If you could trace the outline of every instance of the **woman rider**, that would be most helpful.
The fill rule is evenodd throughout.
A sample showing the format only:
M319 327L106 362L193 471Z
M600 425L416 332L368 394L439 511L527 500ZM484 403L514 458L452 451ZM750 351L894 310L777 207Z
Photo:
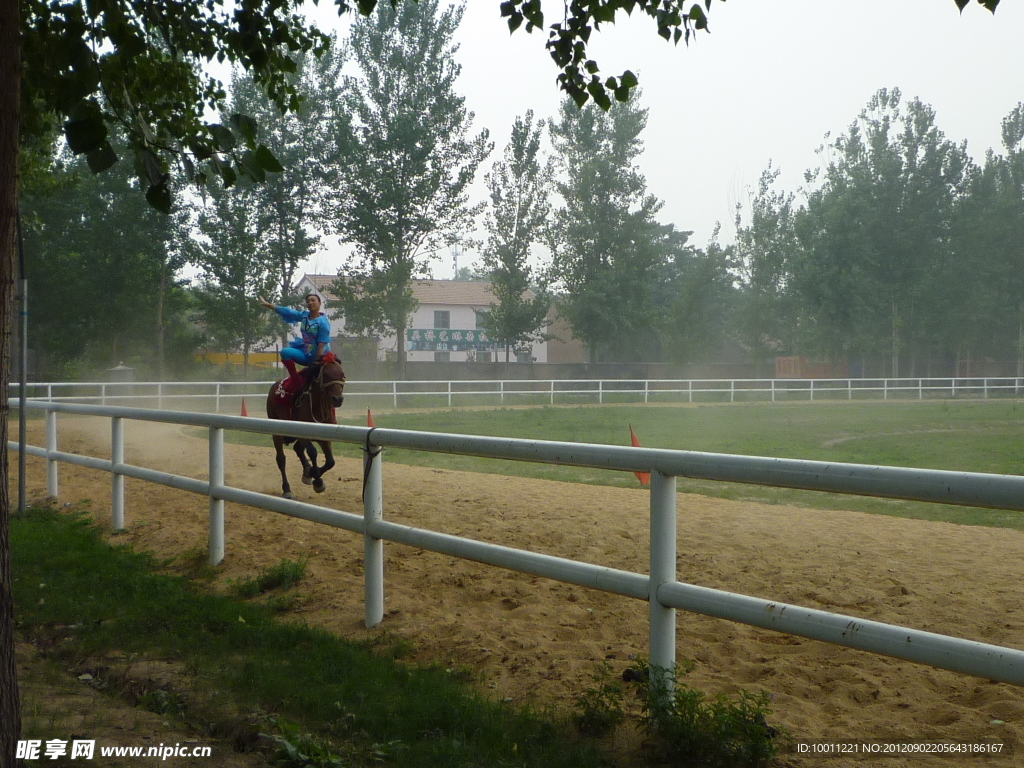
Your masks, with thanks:
M259 305L274 310L287 324L300 323L301 338L295 339L280 351L281 361L289 373L289 379L283 384L286 390L291 391L300 381L297 372L296 363L307 366L320 362L323 356L329 352L330 332L330 325L326 316L320 312L321 301L318 295L310 293L304 298L308 310L300 311L268 302L263 297L259 297Z

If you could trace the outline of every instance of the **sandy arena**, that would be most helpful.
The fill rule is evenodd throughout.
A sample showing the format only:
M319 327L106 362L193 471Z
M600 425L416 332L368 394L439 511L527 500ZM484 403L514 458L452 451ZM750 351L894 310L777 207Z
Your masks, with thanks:
M386 543L386 617L380 628L367 632L363 624L361 536L228 503L226 511L226 554L219 583L245 577L284 558L311 558L292 616L354 639L383 632L412 642L415 660L476 669L482 691L495 697L569 707L604 661L619 675L637 654L646 656L647 603ZM1017 648L1024 648L1024 534L1018 531L961 526L856 513L743 503L679 494L678 576L681 581ZM766 690L774 696L771 723L786 727L795 741L944 740L966 743L1003 742L1003 755L853 759L782 755L780 766L898 766L979 764L992 767L1024 764L1024 689L700 616L679 613L677 652L696 663L686 682L708 691ZM384 517L392 521L637 572L645 571L648 546L648 492L384 464ZM208 505L206 498L128 478L126 482L127 532L116 540L167 557L206 546ZM207 472L207 442L186 435L181 427L126 422L126 462L203 479ZM361 464L340 459L321 496L300 483L294 454L289 451L290 478L298 499L360 514ZM226 483L273 495L281 491L269 437L267 448L226 446ZM76 505L85 499L98 520L109 521L110 478L106 473L60 464L60 502ZM61 417L59 450L110 458L110 420ZM45 490L43 461L28 458L28 495L39 498ZM30 423L30 442L43 444L41 422ZM17 454L11 452L12 492L16 492Z

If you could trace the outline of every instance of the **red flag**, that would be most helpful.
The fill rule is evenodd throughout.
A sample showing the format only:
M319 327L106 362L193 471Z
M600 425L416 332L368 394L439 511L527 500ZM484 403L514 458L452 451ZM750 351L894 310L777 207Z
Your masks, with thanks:
M634 473L641 485L646 486L650 483L650 473L646 472L634 472ZM632 447L640 447L640 443L630 424L629 426L630 438Z
M367 427L375 428L375 425L369 407L367 410Z
M247 409L246 407L245 400L243 397L241 404L241 408L240 415L243 417L248 417Z

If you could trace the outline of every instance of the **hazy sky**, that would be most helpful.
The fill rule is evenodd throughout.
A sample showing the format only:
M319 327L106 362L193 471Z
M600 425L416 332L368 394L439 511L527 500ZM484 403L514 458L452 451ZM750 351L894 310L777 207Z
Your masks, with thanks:
M653 22L637 13L593 35L590 50L606 77L628 68L639 74L642 105L650 110L641 167L651 192L665 202L659 220L695 232L692 241L705 246L717 221L722 222L722 241L732 241L735 204L745 201L769 161L782 170L781 187L797 192L805 170L820 165L816 152L827 132L843 133L877 89L899 87L905 102L915 96L935 108L938 127L953 141L967 140L969 154L980 162L988 148L1000 149L1000 122L1024 97L1024 2L1003 0L994 16L973 2L961 16L952 0L715 0L709 15L711 34L700 34L688 45L673 46L657 36ZM475 126L489 128L496 149L482 170L501 154L515 117L532 108L538 117L555 117L561 96L554 81L558 72L543 47L546 33L509 32L499 14L499 0L469 0L458 38L462 74L458 86L476 117ZM304 265L304 269L335 273L342 260L333 252ZM435 278L451 277L452 257L447 254L433 268ZM561 4L546 0L549 15ZM462 256L459 266L468 265L474 254ZM478 199L484 199L484 186L477 183ZM330 19L321 7L317 19Z

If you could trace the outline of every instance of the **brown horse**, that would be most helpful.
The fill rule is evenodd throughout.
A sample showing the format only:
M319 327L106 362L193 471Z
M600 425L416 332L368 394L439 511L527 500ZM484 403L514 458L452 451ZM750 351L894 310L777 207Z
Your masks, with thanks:
M304 373L313 380L297 397L282 388L283 380L275 383L269 391L267 401L267 414L270 419L336 424L335 409L342 406L344 386L346 377L340 364L331 354L322 365L309 368ZM317 467L317 451L311 440L306 439L273 435L277 464L281 473L283 498L293 498L286 472L286 461L284 446L295 442L294 449L303 467L302 482L311 485L318 494L326 490L322 476L335 465L330 441L316 440L324 454L324 466Z

